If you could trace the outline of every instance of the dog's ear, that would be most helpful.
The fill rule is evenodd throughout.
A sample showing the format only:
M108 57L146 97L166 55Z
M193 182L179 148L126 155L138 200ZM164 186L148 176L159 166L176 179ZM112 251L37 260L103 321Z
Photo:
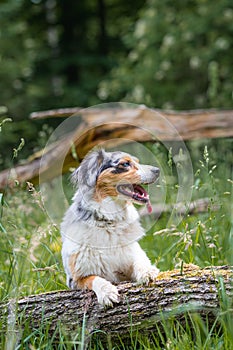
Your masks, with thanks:
M98 176L102 167L102 165L106 157L106 152L102 149L96 151L88 153L86 157L85 157L80 165L74 172L72 175L71 180L72 178L72 183L76 185L79 184L84 184L90 186L88 187L93 187L95 184Z

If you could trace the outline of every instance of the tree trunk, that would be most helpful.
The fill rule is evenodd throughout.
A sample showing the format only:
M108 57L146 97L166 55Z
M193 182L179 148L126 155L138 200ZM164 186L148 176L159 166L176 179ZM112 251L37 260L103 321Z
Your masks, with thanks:
M31 117L36 118L48 116L68 116L69 114L77 112L78 118L72 117L70 126L73 131L41 152L34 154L29 161L14 168L5 170L0 173L0 189L10 185L14 184L16 179L21 183L27 181L38 183L40 176L40 182L47 181L69 170L70 168L78 165L77 159L82 160L88 151L94 147L103 143L109 147L115 147L133 141L140 142L153 141L177 141L190 140L198 138L227 137L233 136L233 111L218 111L214 110L179 112L164 112L160 110L154 110L141 106L136 108L92 108L84 110L76 109L64 109L56 111L51 111L34 113ZM74 150L77 157L74 157Z
M209 326L215 321L222 300L232 296L232 269L226 266L210 267L202 270L194 265L184 265L181 269L160 273L156 281L148 286L140 286L130 283L123 283L118 285L121 299L119 304L115 304L113 308L105 309L99 305L93 292L75 291L70 290L53 292L27 297L16 302L12 301L0 309L0 320L7 312L12 321L12 312L17 313L18 327L22 327L28 321L29 327L38 328L44 323L50 322L50 332L54 331L58 323L71 335L82 325L85 315L86 333L90 335L94 330L101 330L102 336L104 331L113 339L117 339L119 335L121 339L127 339L131 333L138 330L142 333L155 332L161 321L175 315L177 320L182 320L186 312L194 312L208 318Z

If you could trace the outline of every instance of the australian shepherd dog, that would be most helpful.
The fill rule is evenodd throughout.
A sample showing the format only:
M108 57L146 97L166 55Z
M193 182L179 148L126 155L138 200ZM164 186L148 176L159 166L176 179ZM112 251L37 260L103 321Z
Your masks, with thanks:
M152 209L148 193L141 185L153 184L159 177L159 169L153 166L140 164L137 158L123 152L107 152L101 149L88 154L81 163L72 176L73 181L77 186L77 190L73 198L73 202L65 214L61 227L62 238L63 242L62 251L63 262L67 278L67 285L73 289L79 288L93 290L97 297L99 303L105 306L111 306L119 301L118 289L114 284L122 281L130 281L147 284L157 277L159 270L153 266L145 253L138 244L138 240L144 235L144 231L139 221L139 215L133 203L146 205L150 213Z

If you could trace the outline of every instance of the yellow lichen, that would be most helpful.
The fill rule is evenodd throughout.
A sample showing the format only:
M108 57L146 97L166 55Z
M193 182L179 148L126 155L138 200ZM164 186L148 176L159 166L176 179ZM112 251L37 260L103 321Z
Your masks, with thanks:
M176 269L168 271L160 272L158 276L157 275L157 280L166 280L173 279L171 280L180 279L186 277L200 277L204 276L209 278L213 277L222 276L226 278L231 276L233 272L229 269L225 269L221 268L217 269L215 267L211 267L203 269L202 270L199 266L192 264L184 264L181 271L181 269Z

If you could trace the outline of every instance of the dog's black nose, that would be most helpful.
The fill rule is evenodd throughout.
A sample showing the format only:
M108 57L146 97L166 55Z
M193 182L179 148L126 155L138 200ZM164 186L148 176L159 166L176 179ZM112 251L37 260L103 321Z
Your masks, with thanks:
M155 167L154 167L150 170L157 176L159 176L160 172L160 169Z

